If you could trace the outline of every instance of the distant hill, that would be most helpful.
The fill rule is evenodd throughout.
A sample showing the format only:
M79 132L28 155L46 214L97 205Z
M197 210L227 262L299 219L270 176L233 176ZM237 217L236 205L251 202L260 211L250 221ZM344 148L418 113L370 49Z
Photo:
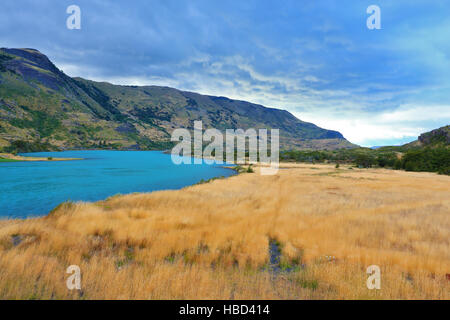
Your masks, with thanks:
M171 146L170 135L173 129L182 127L192 129L194 120L202 120L205 128L229 129L266 128L280 128L280 146L285 149L326 149L351 148L356 147L346 140L339 132L323 129L311 123L301 121L286 111L222 97L208 96L161 86L121 86L91 81L80 78L71 78L58 69L45 55L34 49L10 49L2 48L0 52L0 148L23 151L36 151L40 150L93 148L116 149L165 149Z
M449 125L420 135L416 141L400 146L389 146L366 148L362 147L358 148L333 150L331 151L304 151L300 150L286 151L281 152L280 157L282 161L313 162L329 162L336 163L338 168L339 163L350 163L362 168L375 167L391 168L396 170L436 172L442 174L450 175L450 158L449 135Z
M419 139L403 146L407 147L427 147L446 146L450 146L450 125L448 125L422 134L417 138Z

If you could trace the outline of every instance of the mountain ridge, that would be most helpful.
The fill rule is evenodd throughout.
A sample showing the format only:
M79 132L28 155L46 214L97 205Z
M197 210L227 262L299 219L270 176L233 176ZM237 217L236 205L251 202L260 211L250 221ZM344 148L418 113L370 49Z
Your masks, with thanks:
M0 48L0 147L14 149L18 145L32 145L31 149L89 149L95 148L136 150L165 149L171 147L170 134L173 129L180 128L192 129L194 120L202 120L205 128L229 129L268 128L280 128L280 145L282 149L335 149L356 147L336 131L323 129L313 124L298 119L286 110L271 108L245 101L207 95L160 86L126 86L94 81L76 77L70 77L60 70L43 54L35 49L14 49Z
M411 142L404 145L404 147L423 147L450 146L450 124L442 127L420 134L417 140Z

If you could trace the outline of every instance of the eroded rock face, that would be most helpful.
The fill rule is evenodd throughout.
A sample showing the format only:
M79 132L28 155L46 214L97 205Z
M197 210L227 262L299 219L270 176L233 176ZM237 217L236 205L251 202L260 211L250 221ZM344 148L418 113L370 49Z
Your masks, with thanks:
M422 134L419 136L419 140L423 145L427 145L439 143L450 144L450 125L447 125L447 126L436 129L426 133Z
M38 51L33 49L2 49L2 51L10 55L17 57L16 59L11 59L3 63L4 68L17 74L22 76L26 82L34 81L54 90L58 90L64 80L65 75L44 55Z

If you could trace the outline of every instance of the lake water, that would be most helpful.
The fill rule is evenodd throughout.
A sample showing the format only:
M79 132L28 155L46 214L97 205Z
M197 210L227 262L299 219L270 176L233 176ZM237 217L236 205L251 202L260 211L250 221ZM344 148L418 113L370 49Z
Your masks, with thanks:
M26 156L32 156L60 158L82 158L86 160L72 161L15 162L0 162L0 217L15 218L22 218L47 214L59 204L65 201L99 201L113 195L137 192L148 192L158 190L177 189L197 183L202 179L206 180L215 177L234 175L234 171L223 168L219 165L176 165L172 163L170 155L155 151L63 151L22 154Z

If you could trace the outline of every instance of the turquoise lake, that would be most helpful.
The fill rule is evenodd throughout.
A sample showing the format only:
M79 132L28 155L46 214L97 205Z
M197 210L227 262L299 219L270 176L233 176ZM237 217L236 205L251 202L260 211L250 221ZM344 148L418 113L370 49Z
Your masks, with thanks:
M206 180L215 177L234 175L234 171L217 165L185 165L176 165L172 163L171 155L156 151L66 151L62 152L46 152L22 154L26 156L31 156L61 158L81 158L85 160L69 161L18 162L0 162L0 179L1 183L0 202L0 218L23 218L48 214L51 210L64 201L98 201L117 194L126 194L136 192L149 192L157 190L179 189L197 183L202 179Z

